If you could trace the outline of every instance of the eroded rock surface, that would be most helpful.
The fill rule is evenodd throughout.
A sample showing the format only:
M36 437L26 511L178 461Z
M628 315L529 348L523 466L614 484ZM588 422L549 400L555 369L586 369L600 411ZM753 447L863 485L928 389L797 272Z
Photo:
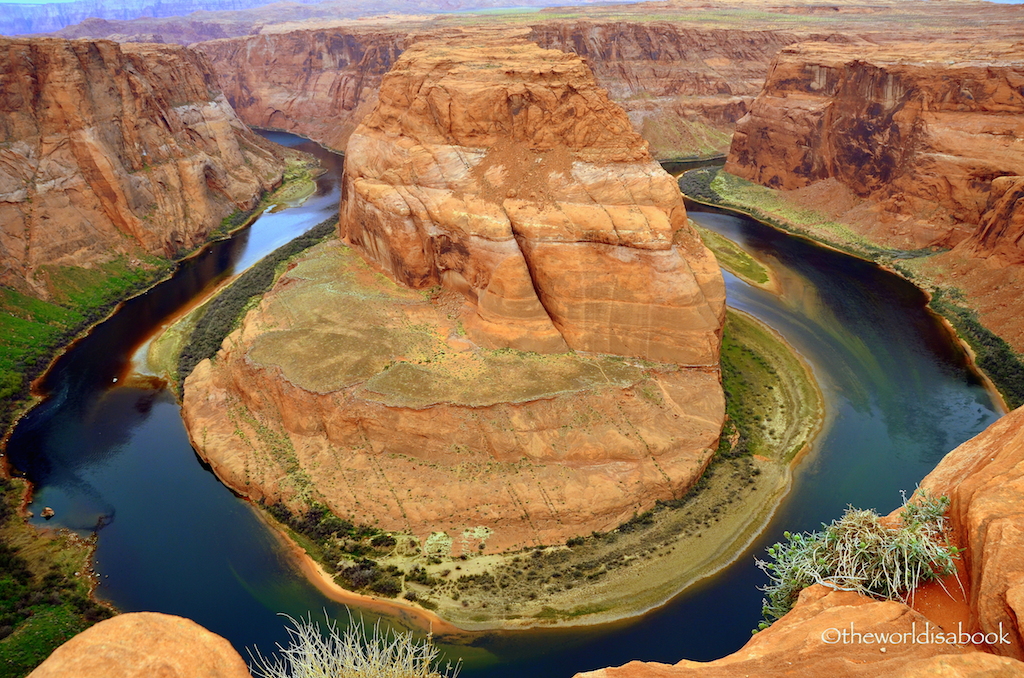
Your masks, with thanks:
M183 413L195 447L231 487L249 497L296 506L323 501L337 514L415 536L445 554L480 548L488 552L563 542L571 536L612 528L657 501L684 494L708 464L725 416L718 357L725 291L717 264L689 227L675 181L654 162L624 115L595 84L579 58L517 40L456 45L419 43L405 52L383 83L379 105L349 141L340 230L369 263L338 240L321 245L290 270L226 341L216 361L201 363L185 383Z
M966 549L963 556L967 573L972 626L987 632L1008 631L1011 643L993 645L990 651L1020 659L1024 658L1021 620L1024 616L1024 408L1018 408L948 454L920 485L935 495L945 495L951 498L949 514L958 545Z
M579 21L543 21L527 29L509 28L544 47L578 54L592 70L597 81L628 114L634 126L652 142L652 152L658 159L721 152L728 146L728 134L762 84L768 63L781 47L811 36L775 30L709 30L666 23ZM218 75L219 84L242 119L253 126L278 128L303 135L343 151L353 130L374 106L381 79L404 50L417 41L459 34L459 30L436 28L423 21L412 28L391 28L387 24L285 31L276 29L258 35L203 42L193 46L208 56Z
M516 40L479 47L469 38L465 43L421 42L406 51L382 84L379 104L349 139L340 226L342 236L400 283L420 290L439 284L463 294L472 310L463 316L470 338L483 345L549 353L567 349L623 355L693 366L717 366L725 293L717 263L689 226L675 181L653 160L621 109L608 99L579 57Z
M228 641L188 619L159 613L139 612L119 615L96 624L57 648L46 660L29 675L35 678L251 678L245 662Z
M978 234L991 247L993 234L1002 228L989 222L1017 223L1020 204L1013 177L1024 175L1024 95L1024 47L1014 43L858 45L853 48L822 43L805 43L784 48L772 65L764 89L737 127L725 170L773 188L794 189L832 178L877 206L858 225L864 233L891 246L913 249L929 246L951 247ZM989 224L983 233L977 234L983 222Z
M261 192L280 182L284 163L238 119L218 89L206 60L187 49L166 45L121 45L105 41L42 39L0 39L0 260L4 271L0 281L46 297L45 276L35 276L43 265L84 265L142 251L164 256L197 246L232 210L254 206Z

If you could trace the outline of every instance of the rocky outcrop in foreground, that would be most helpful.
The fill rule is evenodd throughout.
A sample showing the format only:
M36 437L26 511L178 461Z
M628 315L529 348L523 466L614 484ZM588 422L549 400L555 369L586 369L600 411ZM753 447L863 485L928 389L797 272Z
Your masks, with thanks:
M675 665L632 662L621 667L579 674L580 678L664 678L756 676L904 677L947 676L1024 676L1022 635L1019 620L1024 612L1024 532L1020 528L1024 503L1024 408L1015 410L951 452L921 483L922 490L952 498L948 514L953 542L965 550L962 556L966 575L961 578L970 612L962 628L937 613L943 604L923 604L924 595L910 599L921 612L895 601L876 601L856 593L833 591L819 584L805 589L791 612L764 631L757 633L740 651L721 659L705 663L683 661ZM880 641L862 642L850 634L846 643L840 633L852 630L861 634L884 634L961 633L987 635L989 642L977 646L931 642ZM959 588L953 579L946 586Z
M34 678L249 678L250 674L244 661L227 640L184 618L151 612L139 612L120 615L96 624L64 644L29 675Z
M416 536L428 553L457 555L471 548L489 552L561 542L572 536L611 529L659 500L682 495L709 463L725 415L717 357L724 311L724 286L714 258L690 229L676 184L652 159L623 114L596 85L579 58L518 40L418 44L404 53L382 84L380 103L351 138L346 164L340 233L370 264L340 242L323 244L295 265L225 342L216 362L203 361L185 382L183 414L196 449L234 490L267 503L323 501L338 515Z
M44 266L84 266L120 255L137 255L140 251L165 257L195 247L232 211L253 206L263 191L279 183L284 165L267 143L249 130L236 116L219 91L206 60L192 51L169 45L121 45L105 41L42 39L0 39L0 263L4 267L0 282L47 296Z

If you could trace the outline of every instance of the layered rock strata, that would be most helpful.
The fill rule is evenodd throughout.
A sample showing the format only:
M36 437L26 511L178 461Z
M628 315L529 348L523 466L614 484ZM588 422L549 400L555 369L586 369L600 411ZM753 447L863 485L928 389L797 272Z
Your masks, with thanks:
M46 296L45 281L36 275L44 265L82 265L109 260L113 255L146 252L164 257L197 246L232 210L254 206L261 192L280 182L284 162L238 119L218 89L206 59L188 49L164 45L121 45L105 41L42 39L0 39L0 261L4 268L0 281Z
M471 310L463 320L471 338L483 346L543 352L584 351L616 354L692 366L717 366L725 292L716 262L688 225L676 182L653 160L621 109L610 101L578 57L518 41L482 47L422 42L407 51L382 83L379 103L351 137L347 153L340 227L342 237L402 284L421 290L439 284L463 294Z
M312 30L275 33L199 43L192 47L207 57L217 73L218 83L236 112L249 125L286 131L304 136L339 151L344 151L349 137L364 116L373 108L382 77L392 66L411 39L406 30L355 30Z
M725 170L757 182L786 190L799 202L826 212L872 242L896 249L949 248L953 250L911 264L932 283L961 290L986 326L1024 352L1024 327L1020 322L1024 300L1024 142L1024 44L991 42L971 45L934 43L840 49L828 44L810 43L785 48L774 63L764 90L738 125Z
M961 626L929 616L933 612L912 599L921 612L895 601L876 601L855 593L833 591L819 584L803 590L793 610L766 630L756 634L742 649L721 659L705 663L682 661L675 665L633 662L620 667L579 674L587 678L660 678L757 676L900 676L1024 676L1020 619L1024 609L1024 533L1021 529L1021 508L1024 504L1024 407L1012 412L948 454L920 485L925 491L951 497L949 517L953 542L963 549L964 573L962 577L970 618ZM930 628L935 633L981 633L998 642L977 647L937 642L859 642L851 635L843 642L843 630L865 634L920 634ZM947 586L959 588L956 581L948 581Z
M737 127L725 170L773 188L793 189L831 178L874 204L875 223L862 218L863 231L894 246L912 249L930 246L951 247L975 235L990 242L997 227L989 222L1014 223L1018 202L1011 187L1024 172L1024 56L1024 45L1008 43L859 46L853 49L822 43L806 43L784 48L773 63L763 90Z
M578 54L592 70L597 81L627 112L636 129L650 136L656 157L669 158L690 154L722 152L728 145L728 133L761 87L768 63L781 47L808 37L782 31L734 30L706 30L667 23L568 21L545 21L525 30L524 37L544 47ZM437 29L424 22L411 28L368 25L280 32L199 43L193 47L207 55L218 74L219 84L242 119L254 126L282 129L306 136L338 150L344 150L350 134L374 105L382 77L406 47L421 39L434 39L459 33L454 29Z
M718 360L725 288L713 257L689 228L675 181L653 162L623 113L598 89L579 58L517 40L479 44L419 43L404 54L384 81L379 104L349 141L340 230L369 263L338 241L321 245L290 270L226 341L216 361L201 363L185 383L183 414L195 447L227 484L248 497L298 507L320 500L339 515L416 536L429 552L456 555L471 548L489 552L564 541L572 536L614 527L655 502L685 493L708 464L725 415Z

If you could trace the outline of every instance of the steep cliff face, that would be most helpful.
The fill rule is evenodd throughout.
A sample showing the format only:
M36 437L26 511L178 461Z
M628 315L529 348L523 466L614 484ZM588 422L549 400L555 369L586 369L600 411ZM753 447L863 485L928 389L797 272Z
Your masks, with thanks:
M142 251L164 256L195 246L234 209L252 207L261 192L280 181L283 165L268 145L240 122L216 87L214 78L204 58L181 47L150 45L124 46L104 41L0 39L0 256L4 269L0 282L46 296L45 281L35 276L43 265L84 265Z
M767 65L781 47L803 38L790 32L697 29L666 22L547 22L531 27L525 37L544 47L579 54L592 70L597 81L626 110L635 127L652 141L652 152L660 158L720 152L728 147L728 134L762 84ZM218 74L221 88L244 121L253 126L280 128L307 136L342 151L351 132L375 103L380 80L404 49L419 39L458 34L457 29L432 28L425 23L411 31L390 29L386 25L297 31L199 43L194 47L207 55Z
M863 219L862 231L896 247L952 246L975 235L982 223L988 224L978 236L993 248L995 233L1021 219L1012 177L1024 175L1024 148L1018 140L1024 135L1024 50L1020 44L944 45L858 45L854 50L817 42L785 47L773 64L764 88L737 127L725 170L773 188L794 189L832 177L876 205L874 223Z
M544 352L577 350L616 354L687 365L717 366L725 294L717 264L688 225L675 181L649 156L646 143L632 129L623 111L606 97L578 56L539 48L525 41L481 47L428 41L410 47L382 83L379 104L351 137L347 152L340 234L399 282L417 289L441 284L463 294L474 311L465 319L470 336L481 345Z
M362 118L373 108L382 77L391 67L412 38L405 31L328 29L276 33L200 43L193 47L208 58L218 75L218 84L237 113L247 124L257 127L279 129L307 137L340 151L344 151L349 137Z
M793 610L732 655L707 663L683 661L675 665L632 662L624 666L580 674L587 678L661 678L757 676L947 676L1024 676L1020 619L1024 611L1024 534L1021 524L1024 490L1024 407L1010 413L980 434L949 453L921 483L921 489L952 498L948 515L954 542L962 548L969 615L962 629L968 634L983 633L996 642L975 647L939 642L862 642L867 633L921 634L928 628L959 634L958 625L930 616L919 595L911 602L925 614L898 602L872 600L856 593L832 591L819 584L803 590ZM849 635L846 643L840 634L845 630L861 633L860 640Z
M678 189L576 57L521 41L420 42L405 52L382 83L380 102L348 142L340 231L371 265L339 241L322 245L289 271L223 346L216 363L202 362L185 382L183 415L196 448L230 486L250 497L298 505L315 498L340 514L424 539L442 531L453 555L481 541L488 552L562 542L571 536L612 528L657 501L684 493L708 464L725 415L717 357L724 310L724 285L715 261L688 226Z
M987 633L1005 631L1010 642L993 644L989 649L997 654L1024 659L1024 527L1024 420L1024 408L1018 408L948 454L922 482L920 487L936 495L950 496L949 514L957 543L963 549L972 627Z

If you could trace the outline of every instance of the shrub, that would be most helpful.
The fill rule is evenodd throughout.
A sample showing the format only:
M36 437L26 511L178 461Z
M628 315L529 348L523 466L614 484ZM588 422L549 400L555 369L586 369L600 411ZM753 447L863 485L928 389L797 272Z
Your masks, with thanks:
M278 656L272 659L264 657L258 650L250 655L253 661L253 673L256 678L348 678L354 676L361 678L456 678L460 667L449 663L442 669L437 660L439 651L429 637L421 641L414 638L412 632L400 633L382 630L378 621L368 634L361 620L352 618L350 613L350 623L344 631L340 630L336 622L328 620L325 634L312 618L296 620L285 615L292 625L288 630L290 641L287 648L278 645Z
M959 551L947 543L944 534L944 514L950 500L946 497L935 498L923 492L913 504L905 502L898 527L888 527L880 522L880 516L873 511L848 508L843 517L827 526L820 532L793 534L784 532L785 542L777 543L766 550L774 562L758 560L757 565L768 574L771 583L761 589L767 594L762 610L765 619L758 628L765 628L791 610L802 588L818 583L837 590L854 591L878 598L906 601L906 595L922 583L956 572L955 559Z

